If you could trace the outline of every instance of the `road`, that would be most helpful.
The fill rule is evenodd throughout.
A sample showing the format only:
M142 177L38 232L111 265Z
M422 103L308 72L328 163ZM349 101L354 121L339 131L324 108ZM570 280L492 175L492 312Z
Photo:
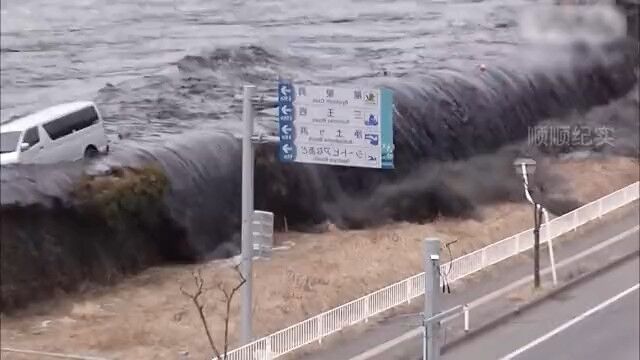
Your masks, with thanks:
M516 358L523 360L546 359L568 360L573 359L639 359L639 353L638 338L640 334L638 319L639 294L637 290L634 290L615 302L606 309L587 318L580 324L566 330L564 334L559 334Z
M322 344L311 344L292 355L293 359L312 360L332 359L355 360L390 360L411 358L412 354L421 349L421 341L415 329L420 324L418 316L407 316L407 314L416 314L422 310L422 298L418 298L412 305L401 307L380 319L371 319L367 324L353 327L336 336L325 338ZM627 254L638 250L638 231L628 231L637 227L639 214L638 204L634 203L614 216L604 216L601 223L585 225L583 230L569 233L560 241L554 242L556 262L560 263L597 245L616 238L621 240L557 270L560 279L570 277L582 271L587 271L623 254ZM493 293L498 290L531 275L531 262L530 253L496 264L488 271L482 271L471 277L457 281L452 286L452 293L442 297L440 303L443 310L460 304L464 304ZM491 300L489 305L474 309L471 314L473 328L483 322L495 318L496 308L503 307L503 302ZM548 267L547 249L543 246L541 260L542 269ZM550 275L545 275L542 282L550 283Z
M557 297L549 300L502 325L458 346L441 356L441 360L475 360L514 359L518 360L551 359L594 359L637 360L640 356L640 350L638 341L640 334L638 322L640 304L638 295L639 269L638 256L607 272L578 285Z

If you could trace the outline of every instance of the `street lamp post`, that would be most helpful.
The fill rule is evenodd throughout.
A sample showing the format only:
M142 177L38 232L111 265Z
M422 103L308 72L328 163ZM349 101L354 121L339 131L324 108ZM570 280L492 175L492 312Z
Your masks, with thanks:
M540 285L540 235L540 231L542 212L542 207L538 204L534 204L534 287L539 289Z
M528 177L533 175L536 168L536 164L535 160L527 158L518 158L513 163L517 173L523 176L525 195L528 201L534 205L534 227L533 231L534 235L534 287L539 289L540 285L540 230L543 210L542 206L536 203L531 196L528 180Z

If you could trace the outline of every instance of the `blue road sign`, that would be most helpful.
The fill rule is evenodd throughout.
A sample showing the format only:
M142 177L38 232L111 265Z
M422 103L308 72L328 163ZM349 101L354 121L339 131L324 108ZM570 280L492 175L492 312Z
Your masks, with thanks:
M290 83L281 81L278 85L278 108L279 130L280 143L279 156L281 161L286 162L290 162L295 160L295 153L293 121L293 88Z

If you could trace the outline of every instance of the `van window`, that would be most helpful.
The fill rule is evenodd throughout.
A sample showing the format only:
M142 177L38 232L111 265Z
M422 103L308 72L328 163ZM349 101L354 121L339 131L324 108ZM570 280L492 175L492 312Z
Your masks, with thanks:
M0 153L9 153L17 151L18 146L18 142L21 136L21 132L14 131L12 132L6 132L0 133Z
M98 122L98 115L94 107L90 106L81 110L52 121L43 125L44 128L52 140L55 140L70 134L74 131L78 131L94 124Z
M36 127L32 127L26 131L22 141L24 143L28 143L30 148L31 147L39 142L39 137L38 130Z

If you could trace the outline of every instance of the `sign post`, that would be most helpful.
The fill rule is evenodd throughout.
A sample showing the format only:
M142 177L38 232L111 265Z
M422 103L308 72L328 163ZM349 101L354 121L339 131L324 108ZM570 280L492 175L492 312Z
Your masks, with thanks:
M246 344L252 340L252 286L253 276L252 272L253 250L252 221L252 217L254 210L254 150L252 139L254 131L253 106L251 102L255 94L256 87L252 85L245 85L243 91L243 128L242 151L242 214L241 237L241 271L242 275L246 281L241 290L241 343Z
M271 142L279 142L279 157L282 162L294 162L383 169L393 169L393 96L391 91L387 89L322 87L318 86L296 86L286 81L279 81L277 91L278 120L279 136L254 136L254 105L256 86L245 84L243 92L242 184L241 273L246 281L241 290L241 343L246 344L252 341L252 295L253 281L252 264L254 252L254 239L252 227L254 208L254 180L255 152L254 143Z
M440 283L439 272L440 260L439 256L440 250L440 240L435 238L426 238L423 242L424 246L425 286L425 294L423 320L423 360L437 360L439 357L439 350L434 323L432 318L439 313L437 299L438 287Z
M393 169L393 111L392 92L387 89L343 88L315 86L295 86L289 82L281 81L278 87L278 102L279 134L280 139L279 154L281 161L357 167Z

